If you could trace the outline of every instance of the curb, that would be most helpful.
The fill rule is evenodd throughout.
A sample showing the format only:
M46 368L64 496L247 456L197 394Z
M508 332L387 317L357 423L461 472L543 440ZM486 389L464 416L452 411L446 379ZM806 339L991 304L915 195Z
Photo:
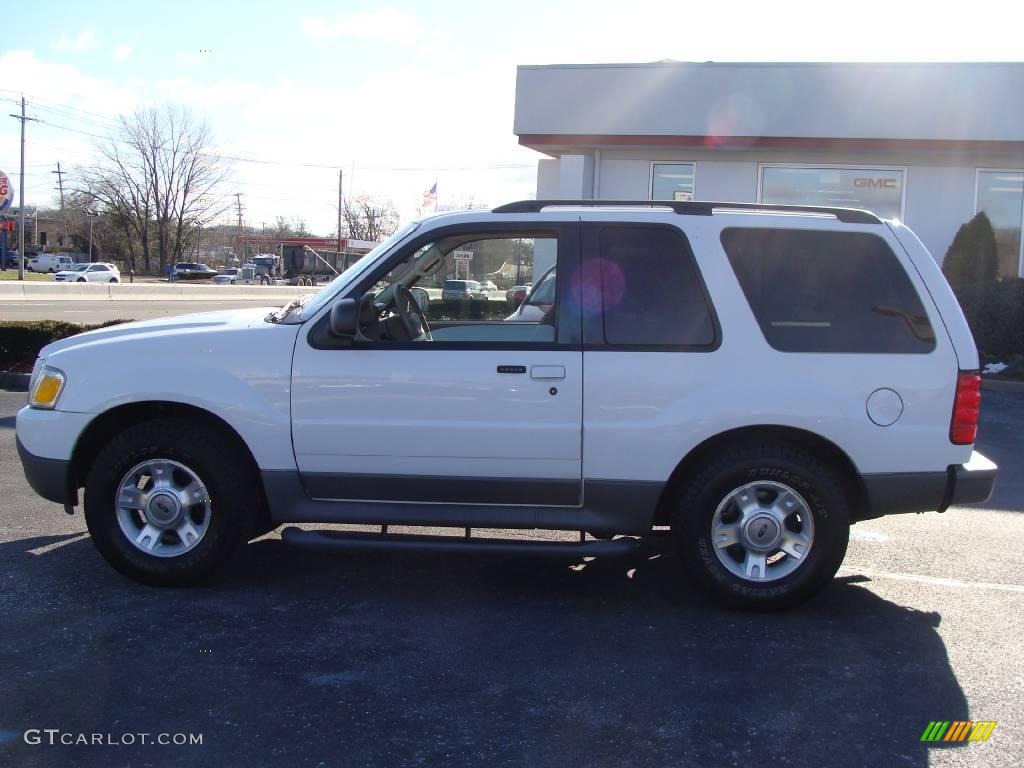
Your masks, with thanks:
M0 390L16 392L27 392L31 374L25 373L16 373L0 372Z

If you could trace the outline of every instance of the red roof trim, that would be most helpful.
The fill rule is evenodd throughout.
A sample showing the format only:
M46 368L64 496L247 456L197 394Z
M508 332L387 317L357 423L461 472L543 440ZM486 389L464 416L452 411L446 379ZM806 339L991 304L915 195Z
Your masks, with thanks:
M523 134L519 136L519 145L535 147L585 145L655 147L688 147L749 149L753 148L784 149L789 148L887 150L950 151L963 150L1024 151L1024 141L851 138L741 136L658 135Z

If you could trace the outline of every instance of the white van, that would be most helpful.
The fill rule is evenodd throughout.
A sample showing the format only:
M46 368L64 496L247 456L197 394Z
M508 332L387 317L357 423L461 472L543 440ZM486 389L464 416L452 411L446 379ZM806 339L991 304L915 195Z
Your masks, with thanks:
M64 254L60 254L40 253L34 257L30 258L26 266L27 270L39 273L54 273L70 269L75 263L71 256Z

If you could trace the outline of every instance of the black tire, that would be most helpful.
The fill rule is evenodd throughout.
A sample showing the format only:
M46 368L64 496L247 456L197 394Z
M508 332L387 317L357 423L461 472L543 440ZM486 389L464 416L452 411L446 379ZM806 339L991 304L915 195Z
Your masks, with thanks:
M849 504L835 469L802 448L783 443L772 442L740 445L730 448L701 467L688 481L672 512L672 531L683 567L696 583L715 598L735 608L765 611L786 609L807 600L830 582L843 561L849 539ZM813 519L814 539L802 562L790 573L775 580L749 580L732 573L720 560L711 537L712 522L719 505L737 488L756 481L779 483L796 491L805 501Z
M111 278L109 282L112 283L118 283L118 282L117 278Z
M83 277L79 277L76 282L87 282L85 278Z
M200 424L178 419L157 419L130 427L116 436L99 451L86 478L84 501L85 520L95 545L106 560L121 573L144 584L159 586L187 586L203 581L223 566L254 530L262 508L257 478L238 456L238 448L218 430ZM201 479L210 496L209 526L201 540L190 550L176 557L161 557L144 552L128 539L118 522L114 501L120 482L132 468L148 459L168 459L186 465Z

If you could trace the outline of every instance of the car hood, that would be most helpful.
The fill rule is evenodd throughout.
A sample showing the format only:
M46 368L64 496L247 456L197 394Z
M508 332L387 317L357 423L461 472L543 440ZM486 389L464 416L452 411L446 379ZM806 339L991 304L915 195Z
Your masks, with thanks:
M120 340L132 340L145 336L157 336L169 334L227 330L233 328L245 328L262 322L267 315L280 308L275 306L214 311L124 323L90 331L59 340L46 346L40 351L39 356L44 358L61 351L87 344L116 342Z
M54 275L60 275L65 276L72 275L79 274L79 273L71 270L61 270ZM83 272L81 274L85 274Z

